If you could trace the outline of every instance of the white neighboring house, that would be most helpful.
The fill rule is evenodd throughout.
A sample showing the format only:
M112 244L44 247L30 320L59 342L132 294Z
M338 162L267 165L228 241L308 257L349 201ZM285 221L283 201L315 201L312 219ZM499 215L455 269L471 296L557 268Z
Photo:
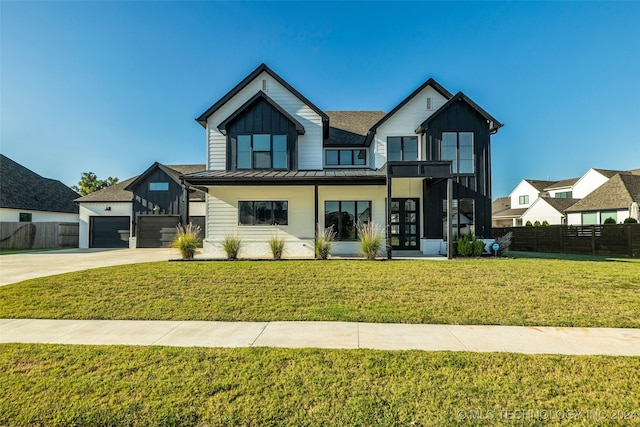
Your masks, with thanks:
M638 173L638 170L630 171L621 171L590 168L584 175L578 178L572 178L559 181L547 181L523 179L510 194L508 198L510 206L506 208L503 198L496 200L493 205L493 226L524 226L529 220L532 224L536 221L542 222L547 221L550 225L571 223L566 213L567 209L581 199L586 197L618 174L629 174ZM576 221L574 214L570 220Z
M631 216L638 220L637 207L634 212L633 204L640 205L640 175L629 173L620 173L615 175L597 189L567 209L568 225L585 225L604 224L608 217L612 219L617 223L622 223L627 218Z
M80 195L59 181L46 178L41 176L3 155L0 155L0 222L68 222L79 223L78 207L73 200Z
M244 245L240 255L247 257L270 257L268 242L275 234L286 240L286 256L313 257L316 227L333 227L337 234L334 254L358 254L356 223L373 221L385 227L390 249L436 254L442 252L449 225L444 212L450 201L453 235L472 232L479 236L491 236L490 138L502 125L463 93L452 94L432 79L427 80L387 114L376 111L322 111L263 63L195 120L206 129L207 159L206 172L182 175L184 182L207 193L207 230L204 245L205 253L218 257L225 256L220 244L227 235L240 237Z
M204 229L205 225L204 193L187 189L180 180L180 175L204 170L205 164L187 165L164 165L156 162L140 175L115 184L111 186L77 199L80 211L79 243L81 248L137 248L168 247L176 233L176 224L192 222ZM192 193L187 197L187 191Z

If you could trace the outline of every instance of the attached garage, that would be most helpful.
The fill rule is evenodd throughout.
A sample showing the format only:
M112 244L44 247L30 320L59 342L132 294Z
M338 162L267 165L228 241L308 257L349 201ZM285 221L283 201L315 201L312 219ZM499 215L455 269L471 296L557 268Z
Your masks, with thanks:
M176 215L140 215L137 221L137 247L142 248L151 248L170 247L171 243L175 237L177 232L176 226L179 225L180 217ZM204 217L192 217L191 220L194 224L199 225L204 231Z
M95 248L129 248L130 223L130 216L114 216L104 217L92 216L90 219L90 247Z

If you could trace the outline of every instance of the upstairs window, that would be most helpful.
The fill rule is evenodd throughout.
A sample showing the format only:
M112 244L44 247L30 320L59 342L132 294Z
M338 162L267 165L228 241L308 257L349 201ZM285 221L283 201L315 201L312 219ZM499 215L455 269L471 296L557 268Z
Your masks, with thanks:
M167 182L150 182L149 185L149 191L168 191L169 189L169 183Z
M563 192L558 192L555 194L555 198L572 198L572 191L567 191Z
M473 132L443 132L441 144L441 160L452 160L452 173L457 174L471 174L475 172L474 137Z
M366 166L366 150L363 149L359 150L344 150L330 149L325 151L325 166Z
M236 169L287 169L287 135L258 134L251 135L237 135L237 154Z
M529 196L527 195L522 195L524 196L519 196L519 204L521 205L525 205L529 203Z
M409 137L387 137L387 161L413 161L418 160L418 136L411 136Z
M32 213L19 212L19 222L32 222Z

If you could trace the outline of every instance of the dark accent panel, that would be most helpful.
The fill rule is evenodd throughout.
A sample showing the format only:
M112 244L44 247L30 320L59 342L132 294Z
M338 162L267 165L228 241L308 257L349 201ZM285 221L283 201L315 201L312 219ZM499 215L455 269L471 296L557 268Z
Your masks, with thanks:
M419 161L403 161L399 162L387 162L387 176L391 178L408 177L442 178L446 178L451 176L451 161L433 161L429 162Z
M446 180L426 180L424 194L424 238L443 238L443 223L442 219L443 203L447 196L447 185ZM459 183L454 181L453 186L453 199L471 198L475 200L475 232L478 237L490 237L492 232L491 219L491 200L490 198Z
M133 207L134 219L141 215L180 215L182 211L183 199L183 187L165 173L159 168L154 171L142 182L135 189L133 197ZM168 182L168 190L164 191L151 191L148 184L152 182ZM134 237L138 228L134 222Z
M296 129L296 125L292 122L264 99L260 98L236 117L228 124L227 141L227 170L235 170L237 152L236 139L238 134L287 134L288 170L297 170L297 139L298 133Z
M127 248L129 245L130 223L130 217L127 216L123 217L90 217L90 248Z
M180 220L180 216L154 215L144 215L138 217L137 222L138 235L137 240L137 247L142 248L149 248L170 247L171 242L175 238L177 231L176 227Z

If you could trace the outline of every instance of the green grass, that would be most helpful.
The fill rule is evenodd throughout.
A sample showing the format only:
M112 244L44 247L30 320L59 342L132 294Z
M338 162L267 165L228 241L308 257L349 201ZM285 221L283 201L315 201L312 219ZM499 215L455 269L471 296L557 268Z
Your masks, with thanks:
M552 253L518 251L509 251L506 255L509 257L519 259L527 258L532 259L555 259L559 260L582 261L616 262L625 262L640 263L640 259L629 258L611 257L600 256L580 254Z
M348 426L505 425L576 425L576 419L562 420L562 411L584 411L579 423L595 425L637 424L640 414L640 358L591 356L587 357L567 356L402 351L282 349L257 348L243 349L208 349L152 347L110 347L6 344L0 346L0 425L23 426L117 425L138 426L226 426L230 425L281 426L321 425ZM551 419L507 420L504 411L551 411ZM621 421L601 418L615 413L629 418ZM471 411L486 419L470 421Z
M407 261L321 261L152 263L102 268L31 280L0 288L0 311L2 317L76 319L128 319L258 321L294 320L466 324L479 324L608 327L640 327L640 260L625 262L605 262L540 259L474 259L449 262Z

